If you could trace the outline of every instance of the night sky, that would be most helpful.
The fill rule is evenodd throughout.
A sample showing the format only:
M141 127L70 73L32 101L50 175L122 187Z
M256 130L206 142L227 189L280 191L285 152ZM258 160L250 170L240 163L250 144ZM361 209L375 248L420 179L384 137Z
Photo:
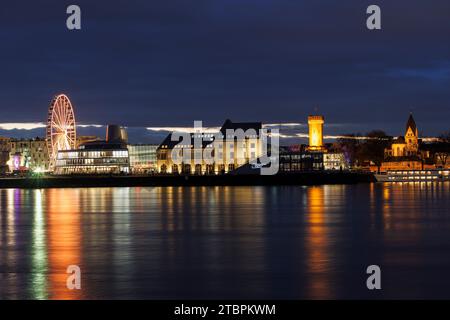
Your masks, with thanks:
M308 114L318 111L341 133L382 128L392 135L402 134L409 111L413 112L422 135L435 135L450 129L450 0L345 1L291 0L248 0L74 1L50 0L2 2L0 9L0 123L45 122L47 109L53 95L62 92L68 94L75 106L77 121L84 124L99 124L116 123L131 127L188 126L195 120L203 120L206 125L219 126L227 118L237 121L261 121L267 123L304 123ZM66 7L71 4L80 5L82 12L82 31L69 31L66 27ZM382 31L366 30L366 7L375 3L382 8Z

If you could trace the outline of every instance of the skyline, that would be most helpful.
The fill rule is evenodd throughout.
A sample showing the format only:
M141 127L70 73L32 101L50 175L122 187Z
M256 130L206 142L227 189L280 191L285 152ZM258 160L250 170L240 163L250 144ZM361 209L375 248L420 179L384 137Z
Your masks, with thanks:
M43 122L51 97L57 92L67 92L73 99L79 122L101 124L116 123L131 127L190 126L195 119L203 120L206 125L218 126L227 118L243 121L257 120L266 123L304 122L309 113L325 114L327 124L363 124L368 130L381 129L392 135L402 135L404 118L412 110L424 135L432 136L448 130L447 120L450 115L450 48L446 33L450 24L445 13L450 11L449 2L438 0L429 5L420 1L378 2L382 10L383 30L373 33L367 32L364 25L366 3L351 1L345 4L324 1L319 4L309 1L298 3L283 0L271 1L199 1L191 5L178 0L167 3L148 3L140 1L119 5L108 5L103 1L96 2L78 1L83 17L83 30L70 32L64 26L66 4L45 0L38 4L19 1L13 4L4 4L0 17L2 22L0 62L2 69L0 76L0 105L3 111L0 123L18 123ZM338 133L365 132L348 126Z
M125 126L129 133L130 143L154 143L158 144L170 133L174 131L179 132L191 132L194 126L188 127L133 127ZM0 137L19 138L26 138L45 137L45 123L41 122L39 123L0 123ZM280 140L285 143L292 144L305 143L308 138L308 126L307 122L297 123L263 123L264 128L279 127L281 135ZM368 128L365 123L345 124L339 124L327 123L325 117L324 137L324 141L331 142L343 136L354 133L364 137L366 133L375 130L381 130L381 127ZM94 135L100 137L104 137L104 131L107 125L93 124L77 124L77 130L80 135ZM404 134L403 129L405 121L397 123L390 123L391 131L386 131L386 134L396 138ZM421 129L421 124L419 121L419 130L421 138L433 138L445 132L440 132L436 135L424 134ZM220 126L208 126L204 122L204 130L213 132L218 130Z

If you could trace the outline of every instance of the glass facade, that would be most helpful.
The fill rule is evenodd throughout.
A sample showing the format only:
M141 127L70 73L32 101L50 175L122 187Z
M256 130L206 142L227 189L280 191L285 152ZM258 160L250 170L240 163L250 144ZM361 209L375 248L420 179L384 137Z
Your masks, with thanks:
M156 172L157 168L157 151L158 145L140 144L129 144L128 147L130 162L131 172L139 174L152 173Z
M59 151L56 162L55 174L67 175L68 174L128 174L130 171L129 154L127 148L113 149L106 149L92 149L86 150L82 149L62 151Z
M317 152L312 152L304 153L300 152L282 151L279 156L280 173L281 172L311 171L322 170L324 169L323 158L323 153Z

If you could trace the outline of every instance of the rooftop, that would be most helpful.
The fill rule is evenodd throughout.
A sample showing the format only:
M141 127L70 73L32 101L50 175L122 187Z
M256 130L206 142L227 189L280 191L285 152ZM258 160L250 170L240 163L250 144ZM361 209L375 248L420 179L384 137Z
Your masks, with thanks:
M404 132L407 132L409 127L410 128L411 128L413 132L416 132L417 129L415 121L413 117L412 113L410 113L406 126L406 131Z
M225 136L227 130L236 130L241 129L245 132L250 129L255 130L257 136L262 128L262 122L237 122L235 123L228 119L224 123L219 131L223 135L221 136ZM194 146L194 138L199 135L203 135L202 147L205 147L210 144L214 141L214 133L190 133L190 140L189 144ZM182 137L172 142L172 132L166 136L163 142L159 146L159 148L172 149L182 141Z
M122 143L110 143L103 140L104 141L96 141L88 142L79 146L80 147L76 150L114 150L127 149L127 146ZM75 150L63 150L69 152Z

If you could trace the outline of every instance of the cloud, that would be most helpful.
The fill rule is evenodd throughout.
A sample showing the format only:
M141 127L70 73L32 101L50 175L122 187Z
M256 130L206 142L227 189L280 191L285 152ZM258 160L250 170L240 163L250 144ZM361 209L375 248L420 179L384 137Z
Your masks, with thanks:
M151 131L159 132L163 131L164 132L169 132L190 133L194 132L194 127L147 127L146 130ZM202 128L202 131L206 133L211 133L218 132L220 128L218 127L206 127Z
M45 124L41 122L31 122L27 123L0 123L0 129L5 130L32 130L44 128L46 127L46 124ZM93 124L77 124L77 127L84 128L100 128L104 127L103 125Z
M0 129L5 130L32 130L41 128L45 128L47 126L43 123L0 123Z
M100 128L105 127L104 125L94 124L77 124L77 127L86 128Z

